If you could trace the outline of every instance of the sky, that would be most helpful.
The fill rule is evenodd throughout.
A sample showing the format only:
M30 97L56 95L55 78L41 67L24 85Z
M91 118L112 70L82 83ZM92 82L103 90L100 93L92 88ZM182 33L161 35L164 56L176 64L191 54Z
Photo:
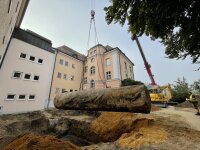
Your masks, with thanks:
M96 25L99 43L103 45L109 45L113 47L117 47L121 49L130 59L135 65L134 68L135 81L136 79L145 83L150 83L150 80L144 66L144 64L135 41L131 41L131 34L126 30L128 29L127 25L122 26L118 24L114 24L107 25L105 18L105 11L103 10L105 6L109 6L110 4L109 0L41 0L30 0L30 2L20 28L24 29L28 29L41 35L51 40L54 47L65 45L81 53L86 55L88 48L87 44L89 31L90 19L91 18L90 13L91 9L94 9L96 13L95 18ZM193 64L190 58L184 60L168 59L164 52L165 48L162 44L157 41L152 41L148 36L143 36L138 39L141 44L147 60L151 66L151 69L154 75L155 80L157 84L161 85L165 85L169 83L174 84L178 77L182 78L184 76L190 84L192 83L200 78L200 71L194 71L200 66ZM90 40L89 47L95 46L94 33L94 28L92 28Z

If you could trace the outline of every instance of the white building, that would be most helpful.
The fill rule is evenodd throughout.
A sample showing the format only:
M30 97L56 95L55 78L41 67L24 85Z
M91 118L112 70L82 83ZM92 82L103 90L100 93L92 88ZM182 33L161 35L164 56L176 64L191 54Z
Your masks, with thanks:
M15 27L20 27L20 25L22 21L24 15L29 2L29 0L0 0L0 69L6 52L7 47L9 44L10 38Z
M19 29L15 29L15 30L6 54L2 67L0 71L0 109L1 113L10 113L23 112L43 109L46 107L49 96L51 82L54 65L55 57L54 51L52 49L52 43L47 39L30 31L26 31Z

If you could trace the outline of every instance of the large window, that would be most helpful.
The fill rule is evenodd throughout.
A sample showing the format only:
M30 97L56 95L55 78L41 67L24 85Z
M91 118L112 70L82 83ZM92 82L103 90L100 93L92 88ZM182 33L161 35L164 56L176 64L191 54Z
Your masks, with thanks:
M67 80L67 74L64 74L63 77L64 80Z
M92 80L90 82L90 87L93 88L95 87L95 82L96 81Z
M95 67L93 65L90 69L90 73L91 75L95 74Z
M72 68L75 68L75 64L72 64Z
M63 61L64 60L60 59L59 64L63 65Z
M106 60L106 66L110 66L110 59L108 57Z
M62 76L63 75L59 72L58 71L57 78L61 78Z
M84 70L85 74L88 70L88 67L86 65Z
M106 73L106 78L107 80L111 80L111 72L109 71L107 72Z
M65 66L68 66L68 61L65 61Z

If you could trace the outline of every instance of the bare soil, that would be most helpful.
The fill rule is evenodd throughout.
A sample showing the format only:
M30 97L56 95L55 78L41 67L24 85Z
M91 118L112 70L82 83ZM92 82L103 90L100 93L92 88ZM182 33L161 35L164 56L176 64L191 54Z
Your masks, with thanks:
M10 149L15 150L15 148L19 150L40 149L50 150L53 149L71 149L98 150L127 150L131 149L152 150L169 150L173 149L184 150L200 150L200 116L196 116L194 108L175 108L177 107L161 108L153 107L153 111L149 114L137 114L121 112L93 112L71 111L66 111L54 109L46 111L33 112L24 114L0 116L0 149Z

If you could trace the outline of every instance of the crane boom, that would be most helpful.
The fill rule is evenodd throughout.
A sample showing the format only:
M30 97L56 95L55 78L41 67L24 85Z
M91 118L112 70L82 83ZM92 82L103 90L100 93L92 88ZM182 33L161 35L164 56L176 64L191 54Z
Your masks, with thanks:
M153 85L157 85L154 79L154 77L151 71L151 67L149 63L147 61L141 46L139 41L136 35L135 38L135 39L140 52L144 62L144 64L148 74L151 81L152 86Z

